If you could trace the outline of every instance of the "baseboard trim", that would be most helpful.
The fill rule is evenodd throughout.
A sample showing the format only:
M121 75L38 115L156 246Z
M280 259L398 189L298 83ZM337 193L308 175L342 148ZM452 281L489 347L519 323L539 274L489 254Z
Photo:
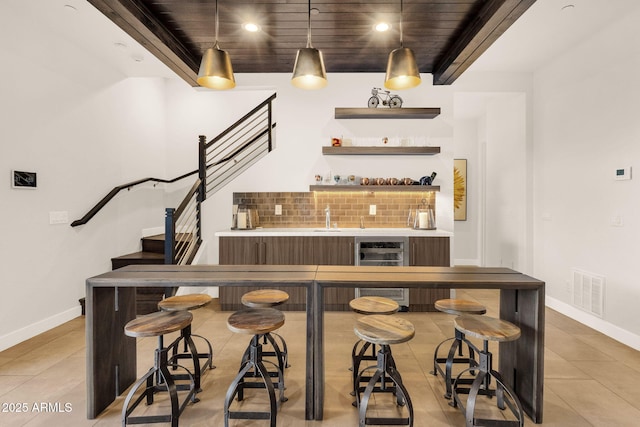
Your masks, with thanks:
M619 327L587 313L571 305L554 298L546 296L546 306L555 310L581 323L618 341L628 346L640 351L640 336L639 336Z
M78 306L47 318L12 332L0 337L0 351L3 351L15 345L27 340L75 318L81 316L81 308L79 304Z

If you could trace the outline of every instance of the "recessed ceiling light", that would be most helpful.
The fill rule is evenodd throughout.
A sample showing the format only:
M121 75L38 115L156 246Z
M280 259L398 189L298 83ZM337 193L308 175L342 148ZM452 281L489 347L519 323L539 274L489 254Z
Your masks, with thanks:
M71 4L65 4L64 6L65 10L70 11L72 11L77 12L77 8L73 5Z
M128 47L125 43L121 42L114 42L113 44L115 48L121 51L125 51Z
M574 4L567 4L561 8L561 11L565 11L572 10L576 7L575 6Z
M385 32L391 29L391 25L385 22L379 22L374 25L374 29L379 32Z
M246 22L248 23L243 23L242 26L243 29L249 32L257 32L261 30L261 27L257 24L250 22Z

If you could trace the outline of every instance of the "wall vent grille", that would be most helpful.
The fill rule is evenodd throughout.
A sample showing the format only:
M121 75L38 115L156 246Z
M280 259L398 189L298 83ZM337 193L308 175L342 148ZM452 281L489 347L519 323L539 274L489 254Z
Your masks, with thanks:
M605 277L603 276L577 269L573 269L573 288L572 302L574 306L598 317L603 318L605 283Z

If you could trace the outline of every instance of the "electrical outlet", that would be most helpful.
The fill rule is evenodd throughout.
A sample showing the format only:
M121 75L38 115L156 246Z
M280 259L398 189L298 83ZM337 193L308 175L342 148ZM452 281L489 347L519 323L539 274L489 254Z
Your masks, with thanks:
M371 215L375 216L376 214L376 205L370 205L369 208L369 215Z
M615 215L611 217L611 226L618 227L623 227L624 225L624 221L622 216L618 215Z
M282 215L282 205L275 205L275 215Z

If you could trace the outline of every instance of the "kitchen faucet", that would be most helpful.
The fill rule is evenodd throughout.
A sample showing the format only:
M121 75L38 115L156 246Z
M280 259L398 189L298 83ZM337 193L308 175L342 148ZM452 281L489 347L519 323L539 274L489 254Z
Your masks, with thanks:
M331 228L330 209L329 205L327 205L325 209L325 216L326 228L329 229Z

